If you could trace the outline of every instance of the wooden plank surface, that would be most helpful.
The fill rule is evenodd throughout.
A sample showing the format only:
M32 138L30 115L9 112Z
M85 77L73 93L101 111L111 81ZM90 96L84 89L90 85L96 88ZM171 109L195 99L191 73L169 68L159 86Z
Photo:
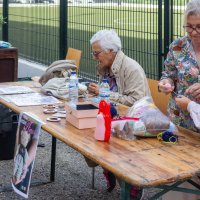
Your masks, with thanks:
M200 172L200 135L182 128L179 128L179 132L177 134L179 137L179 142L175 145L164 144L160 142L155 138L142 138L135 140L127 141L112 137L109 142L99 142L94 139L94 129L87 129L79 130L74 127L63 119L59 122L47 122L46 119L49 115L43 113L42 106L18 107L10 103L6 103L4 100L0 99L0 102L6 105L15 111L19 112L24 111L33 113L40 117L45 123L42 128L54 136L82 154L96 162L105 168L111 171L119 177L129 183L141 187L151 187L191 178L198 172Z

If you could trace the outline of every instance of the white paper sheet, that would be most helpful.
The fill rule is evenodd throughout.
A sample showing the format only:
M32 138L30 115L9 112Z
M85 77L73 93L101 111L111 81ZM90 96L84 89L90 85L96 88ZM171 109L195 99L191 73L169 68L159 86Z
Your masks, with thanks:
M34 93L35 91L28 87L24 86L9 86L1 85L0 88L0 94L13 94L28 93Z
M47 96L43 94L39 93L27 93L29 94L25 94L7 95L0 95L0 98L4 99L5 101L13 103L18 106L30 106L37 105L52 104L56 104L63 103L54 97L52 96Z

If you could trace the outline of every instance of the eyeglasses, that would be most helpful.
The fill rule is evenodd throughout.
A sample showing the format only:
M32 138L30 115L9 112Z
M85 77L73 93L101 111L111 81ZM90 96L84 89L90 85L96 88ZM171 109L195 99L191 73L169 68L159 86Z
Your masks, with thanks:
M195 30L199 35L200 33L200 24L199 24L197 25L195 26L197 27L193 27L189 25L187 26L183 26L183 28L184 28L186 32L191 33Z
M99 54L103 52L104 50L100 51L94 51L91 53L92 55L93 56L97 58L98 58Z

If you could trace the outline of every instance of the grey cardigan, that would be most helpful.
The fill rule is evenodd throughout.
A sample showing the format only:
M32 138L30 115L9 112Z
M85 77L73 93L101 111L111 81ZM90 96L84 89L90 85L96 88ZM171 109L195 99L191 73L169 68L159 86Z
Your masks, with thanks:
M134 60L125 55L122 51L119 51L116 55L115 59L111 67L111 73L115 76L116 82L118 88L118 92L111 92L110 96L110 100L113 101L129 106L133 106L134 102L140 99L145 96L150 96L150 93L146 76L142 67ZM103 76L107 71L104 69L100 69L98 66L97 69L99 76L99 84L102 80Z

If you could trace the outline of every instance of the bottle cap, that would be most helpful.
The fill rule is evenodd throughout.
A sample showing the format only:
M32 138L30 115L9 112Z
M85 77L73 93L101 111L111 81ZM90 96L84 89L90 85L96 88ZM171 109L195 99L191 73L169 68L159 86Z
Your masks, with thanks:
M108 80L106 79L102 79L102 82L108 82Z
M71 74L76 74L76 71L72 71Z

